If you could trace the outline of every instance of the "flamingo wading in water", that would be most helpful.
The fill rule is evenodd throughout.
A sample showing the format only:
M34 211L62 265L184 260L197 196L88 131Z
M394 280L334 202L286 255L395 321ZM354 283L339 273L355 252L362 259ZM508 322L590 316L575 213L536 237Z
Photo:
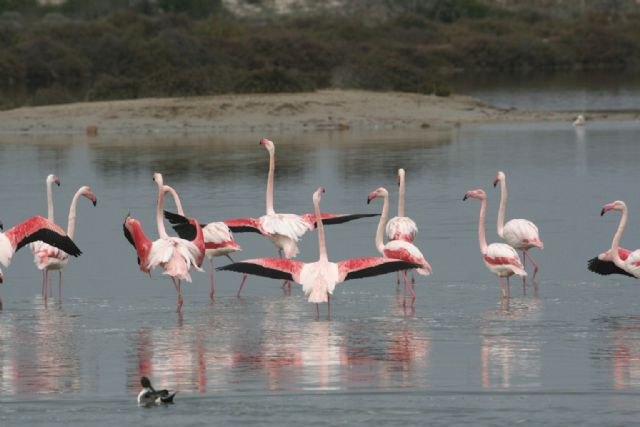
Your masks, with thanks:
M421 267L421 265L401 260L377 257L347 259L336 263L328 260L324 229L320 211L320 205L321 195L325 192L324 188L320 187L313 194L313 201L315 213L317 218L319 253L319 261L307 263L289 259L275 258L261 258L242 261L217 268L217 270L225 270L271 278L293 281L301 284L304 292L308 297L308 301L316 304L316 309L319 316L319 304L323 302L330 303L330 298L337 284L347 280L368 277L398 271ZM331 308L328 304L328 314Z
M16 225L5 232L0 234L0 262L3 266L8 267L15 252L24 246L33 242L40 241L54 246L72 256L80 256L81 252L70 237L66 234L62 228L45 218L38 216L34 216ZM3 275L0 269L0 283L3 283ZM0 231L3 228L1 220L0 222ZM3 304L0 300L0 310Z
M59 248L43 242L38 242L31 247L34 253L34 262L38 269L42 270L44 274L43 283L43 296L47 298L47 285L49 282L49 270L58 270L59 280L59 298L61 298L62 288L62 271L69 261L69 254ZM76 192L71 201L69 210L67 228L67 235L72 239L74 238L77 206L78 199L83 196L90 200L95 207L97 203L97 199L89 186L82 186Z
M55 223L54 211L53 196L53 191L52 187L54 183L58 186L60 186L60 179L55 175L49 174L45 181L46 186L47 204L47 219L53 223ZM29 245L32 253L35 257L35 252L42 246L43 242L39 241L38 242L34 242ZM42 293L45 297L46 285L46 270L42 269ZM34 257L34 262L37 267L37 258Z
M381 187L368 194L367 203L378 197L383 197L383 203L382 211L376 233L375 242L377 249L384 257L401 260L420 266L416 270L419 274L427 276L431 274L432 270L430 265L426 260L421 252L414 244L402 239L389 240L385 245L383 241L385 224L388 218L389 205L388 192L385 188ZM404 294L403 305L406 305L406 297L407 289L409 289L412 297L412 304L416 297L412 284L408 283L407 275L406 271L403 271L404 285Z
M315 228L316 224L316 215L312 213L300 215L287 213L276 213L274 206L275 145L273 142L264 138L258 143L265 148L269 154L269 164L266 193L266 214L258 218L245 218L225 220L224 222L234 233L249 232L258 233L270 239L276 247L281 258L294 258L299 252L297 242L306 232ZM377 214L332 214L322 213L321 217L325 225L332 224L338 224L361 218L377 216ZM167 216L171 223L172 219L170 212ZM290 286L290 282L285 281L284 285ZM243 286L242 284L238 291L238 297Z
M163 209L165 193L163 178L160 173L154 173L154 180L158 186L158 196L156 208L156 220L159 238L152 242L145 234L139 221L127 215L123 225L124 234L127 239L135 248L140 269L144 272L149 272L154 268L159 266L164 270L162 274L170 276L177 293L177 310L180 311L183 301L181 290L181 280L191 282L189 270L193 267L202 272L199 266L202 262L204 255L204 242L199 222L193 218L188 219L196 230L196 236L192 242L178 237L171 237L167 234L163 220Z
M212 222L201 226L205 245L205 254L209 261L210 267L209 277L210 279L210 299L213 300L215 292L213 257L226 256L232 262L236 262L231 258L230 254L237 251L241 251L241 247L236 243L233 237L233 233L225 223L221 222ZM180 237L191 241L195 235L195 229L184 215L184 213L180 199L176 191L172 187L165 185L165 190L172 194L178 211L178 215L165 211L164 214Z
M509 277L515 274L524 277L527 275L515 249L509 245L504 243L493 243L488 245L486 240L485 223L486 210L487 204L485 191L481 189L477 189L468 192L464 195L463 200L470 198L478 199L481 203L480 210L478 228L478 238L483 261L490 271L498 276L502 299L508 300L510 297ZM506 278L506 287L503 283L503 278Z
M608 204L604 205L601 211L601 215L613 210L622 212L619 224L612 241L612 246L609 252L614 264L628 275L635 278L640 278L640 249L626 252L626 256L622 257L619 245L622 235L626 226L628 214L628 210L625 202L619 200Z
M508 194L506 183L506 177L503 171L498 171L493 183L494 187L500 184L501 195L499 209L497 219L497 233L506 243L517 250L522 251L522 265L526 266L526 258L528 257L533 265L534 269L532 279L535 285L535 278L539 268L539 264L533 259L529 253L529 249L535 247L543 249L544 245L540 238L537 226L531 221L524 219L511 219L505 224L505 217ZM526 277L523 275L523 289L525 289Z

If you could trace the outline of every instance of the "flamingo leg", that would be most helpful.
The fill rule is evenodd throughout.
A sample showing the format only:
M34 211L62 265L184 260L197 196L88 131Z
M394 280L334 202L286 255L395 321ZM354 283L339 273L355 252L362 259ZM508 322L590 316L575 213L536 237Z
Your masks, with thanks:
M413 306L416 296L414 284L415 284L414 275L413 270L411 273L412 277L411 282L409 288L411 296L411 305Z
M209 273L210 279L210 298L213 302L214 298L215 291L214 280L214 271L213 258L209 258L210 268L210 275Z
M240 294L246 280L248 275L247 274L243 274L243 275L239 288L237 292L237 297L240 298Z
M399 270L397 273L397 290L401 289L400 288L400 281L401 273Z
M287 287L290 292L291 288L291 282L287 280L284 280L282 285L281 288L286 291ZM283 249L281 248L278 249L279 258L283 259L284 257Z
M328 292L327 295L327 299L328 297L327 304L328 309L327 314L329 320L330 318L330 313L331 315L330 308L331 302L330 304L331 298L331 296Z
M232 257L228 254L225 254L225 255L231 262L235 262Z
M499 280L499 287L501 295L501 300L504 300L506 297L506 293L502 278L503 277L498 276Z
M175 288L177 292L177 310L175 311L181 311L181 307L183 304L183 298L181 292L181 285L180 280L176 280L176 279L172 277L172 280Z
M319 319L319 305L320 304L316 303L316 309L317 319Z
M528 250L524 250L526 251L523 251L524 257L528 257L533 265L534 266L534 270L532 278L532 282L535 282L536 275L539 269L539 265L531 256L528 252Z
M62 272L63 271L59 270L59 301L61 301L62 297Z
M510 286L509 277L507 277L506 280L506 286L507 300L510 300L511 296L510 295Z
M522 250L522 260L523 268L526 272L526 250ZM525 288L526 284L526 276L523 276L522 279L523 289Z
M47 294L46 293L47 274L47 270L43 268L42 273L42 288L41 292L42 296L46 299Z
M53 290L52 277L49 276L49 274L47 274L48 278L48 291L49 297L53 298Z
M403 270L402 273L404 281L403 300L403 307L406 306L406 298L407 290L410 286L408 282L407 274L406 270Z

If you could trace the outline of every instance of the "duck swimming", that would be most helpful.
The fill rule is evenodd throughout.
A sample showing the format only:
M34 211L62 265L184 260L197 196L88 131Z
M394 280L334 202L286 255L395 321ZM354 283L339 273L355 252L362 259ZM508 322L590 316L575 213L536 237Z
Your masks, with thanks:
M141 384L143 388L138 395L137 398L138 405L147 407L165 404L170 404L174 403L173 400L177 392L172 393L165 389L161 390L155 390L151 384L150 380L144 375L141 379Z

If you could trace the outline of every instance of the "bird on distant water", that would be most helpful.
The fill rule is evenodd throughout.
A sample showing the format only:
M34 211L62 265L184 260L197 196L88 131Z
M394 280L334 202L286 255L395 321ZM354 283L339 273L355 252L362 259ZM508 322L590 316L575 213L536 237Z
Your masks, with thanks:
M144 376L141 379L141 384L143 388L139 393L137 397L138 406L150 407L159 405L174 404L174 398L177 392L171 392L165 389L159 390L154 389L148 377Z
M586 123L586 121L584 115L580 114L579 114L572 124L576 127L581 127L585 125Z

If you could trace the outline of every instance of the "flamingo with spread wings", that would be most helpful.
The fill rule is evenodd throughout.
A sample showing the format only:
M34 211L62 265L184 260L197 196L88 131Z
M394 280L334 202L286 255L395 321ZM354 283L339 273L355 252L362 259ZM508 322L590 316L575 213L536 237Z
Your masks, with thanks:
M34 262L38 269L42 270L44 274L43 283L43 296L47 298L47 284L49 281L49 271L54 270L58 270L59 280L59 299L62 295L62 271L69 261L69 254L52 245L42 242L37 242L31 245L34 256ZM82 195L92 202L95 207L97 203L97 199L90 186L82 186L77 191L71 201L69 210L67 228L67 235L72 239L74 238L77 206L77 202ZM52 291L50 287L49 293Z
M615 266L621 270L626 275L636 278L640 278L640 248L633 251L621 249L619 245L621 238L626 226L628 215L628 210L624 201L620 200L604 205L601 211L601 215L614 210L622 212L619 224L613 238L611 248L608 253Z
M330 298L337 284L347 280L374 276L397 271L422 267L418 264L401 260L377 257L347 259L336 263L328 260L324 229L320 211L320 205L321 195L325 192L324 188L320 187L313 194L313 204L317 220L319 253L319 261L307 263L289 259L275 258L262 258L247 260L216 268L219 270L225 270L254 275L265 277L294 281L301 284L304 292L308 297L308 301L315 304L319 316L319 304L323 302L330 303Z
M45 218L38 216L34 216L16 225L5 232L0 234L0 262L3 266L8 267L15 252L31 242L41 241L54 246L72 256L80 256L81 252L70 237L66 234L62 228ZM2 283L4 278L0 269L0 283ZM0 230L2 230L2 223L0 220ZM3 304L0 300L0 310Z

